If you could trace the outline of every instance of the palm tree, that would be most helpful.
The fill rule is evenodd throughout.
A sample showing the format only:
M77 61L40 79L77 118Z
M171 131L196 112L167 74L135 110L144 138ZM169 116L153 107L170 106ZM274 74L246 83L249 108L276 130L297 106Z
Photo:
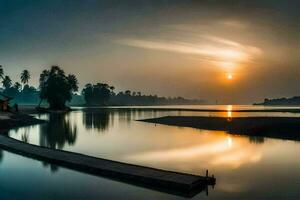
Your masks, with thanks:
M4 72L3 67L4 66L0 65L0 78L3 79L4 77Z
M16 90L20 91L21 87L21 84L19 82L15 82L14 86L13 86Z
M12 85L12 81L9 76L5 76L2 81L2 83L5 89L7 89L11 87Z
M47 91L43 89L45 88L49 77L49 72L50 74L49 70L42 70L44 71L40 74L39 83L40 83L39 86L41 92L40 95L40 101L38 105L39 108L41 104L44 99L43 97L46 95L44 93Z
M74 92L77 92L78 90L78 81L75 75L71 74L70 73L67 77L67 78L69 85Z
M27 84L28 84L30 78L30 74L28 70L23 70L23 72L21 74L20 79L21 77L21 81L24 85Z

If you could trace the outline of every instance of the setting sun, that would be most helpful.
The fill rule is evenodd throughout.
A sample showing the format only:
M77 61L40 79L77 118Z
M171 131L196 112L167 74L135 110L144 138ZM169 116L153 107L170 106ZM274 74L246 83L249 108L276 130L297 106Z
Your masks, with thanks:
M231 74L227 74L227 78L228 80L232 80L233 79L233 75Z

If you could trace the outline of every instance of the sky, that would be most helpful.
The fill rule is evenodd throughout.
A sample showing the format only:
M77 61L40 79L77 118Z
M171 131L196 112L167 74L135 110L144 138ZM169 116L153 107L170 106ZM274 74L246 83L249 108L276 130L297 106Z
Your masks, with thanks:
M68 73L77 75L81 88L87 83L105 82L116 87L116 90L126 90L139 91L146 94L157 94L161 96L180 96L203 99L210 103L218 102L225 104L245 104L261 101L266 98L286 97L300 95L300 59L299 55L300 39L299 35L300 27L300 1L296 0L136 0L50 0L0 0L0 63L8 75L15 81L19 81L19 74L25 68L31 72L31 84L37 86L40 72L54 65L59 65Z

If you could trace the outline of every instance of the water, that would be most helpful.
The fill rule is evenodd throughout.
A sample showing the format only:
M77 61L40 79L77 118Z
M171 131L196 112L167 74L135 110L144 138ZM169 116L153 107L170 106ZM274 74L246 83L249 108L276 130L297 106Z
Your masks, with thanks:
M82 153L93 156L175 171L203 175L207 168L217 177L217 184L214 190L209 191L208 199L300 199L300 194L298 187L300 180L300 160L296 159L300 152L300 146L298 142L292 141L233 135L228 134L222 131L210 131L145 123L134 120L170 115L195 115L233 117L240 116L299 116L299 114L262 112L256 113L233 113L229 110L234 107L226 107L228 111L223 113L179 111L134 111L120 109L108 110L96 109L92 112L80 110L68 114L52 115L41 115L36 117L49 120L49 124L37 125L8 131L9 136L30 143L53 148ZM80 187L81 178L87 185L93 185L90 189L82 188L82 194L91 197L118 197L113 188L124 191L122 196L128 199L134 198L149 199L157 198L170 199L181 199L174 196L104 179L75 172L56 166L52 172L48 166L44 166L39 161L34 161L4 152L3 160L0 167L5 169L5 176L12 176L14 182L20 182L20 187L12 187L7 179L3 181L1 172L0 184L6 185L7 191L22 190L23 193L35 193L34 189L26 187L22 189L21 183L30 179L28 174L35 176L43 174L41 179L46 182L56 179L58 183L49 185L49 191L45 189L44 192L63 196L68 195L72 196L72 187ZM68 185L70 190L61 191L58 186ZM207 198L205 194L201 193L193 198L200 199ZM103 186L107 192L103 194L99 191L98 186ZM28 172L21 176L24 163ZM72 180L78 180L78 185Z
M138 187L99 177L88 175L37 161L26 158L0 150L1 159L0 160L0 199L12 199L16 200L31 199L47 200L70 199L115 199L117 200L126 197L126 199L184 199L175 196Z

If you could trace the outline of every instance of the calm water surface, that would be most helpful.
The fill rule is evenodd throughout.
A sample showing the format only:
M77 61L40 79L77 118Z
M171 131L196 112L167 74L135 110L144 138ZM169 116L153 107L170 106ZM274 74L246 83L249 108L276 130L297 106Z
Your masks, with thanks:
M279 113L233 113L229 110L234 108L226 106L228 111L223 113L204 112L152 111L132 111L124 109L112 110L96 109L92 111L79 110L68 114L52 115L39 115L38 117L49 121L48 124L38 125L12 130L8 133L11 137L31 143L43 146L77 152L99 157L175 171L192 173L202 175L208 168L217 178L217 184L214 190L210 190L208 198L203 192L192 199L276 199L300 199L299 187L300 183L300 160L296 158L300 152L300 144L294 141L280 140L274 139L231 135L221 131L211 131L152 124L137 121L135 120L170 115L195 115L233 117L240 116L299 116L299 114ZM2 162L0 162L0 194L8 195L14 190L16 195L23 194L39 195L43 192L50 195L54 194L58 197L71 197L75 198L86 197L111 197L120 198L118 191L122 191L122 196L128 199L151 199L155 198L170 199L182 199L178 197L162 193L76 172L59 167L45 164L2 151ZM45 184L45 189L36 192L35 187L27 187L25 182L29 181L34 185ZM34 177L32 181L30 177Z

